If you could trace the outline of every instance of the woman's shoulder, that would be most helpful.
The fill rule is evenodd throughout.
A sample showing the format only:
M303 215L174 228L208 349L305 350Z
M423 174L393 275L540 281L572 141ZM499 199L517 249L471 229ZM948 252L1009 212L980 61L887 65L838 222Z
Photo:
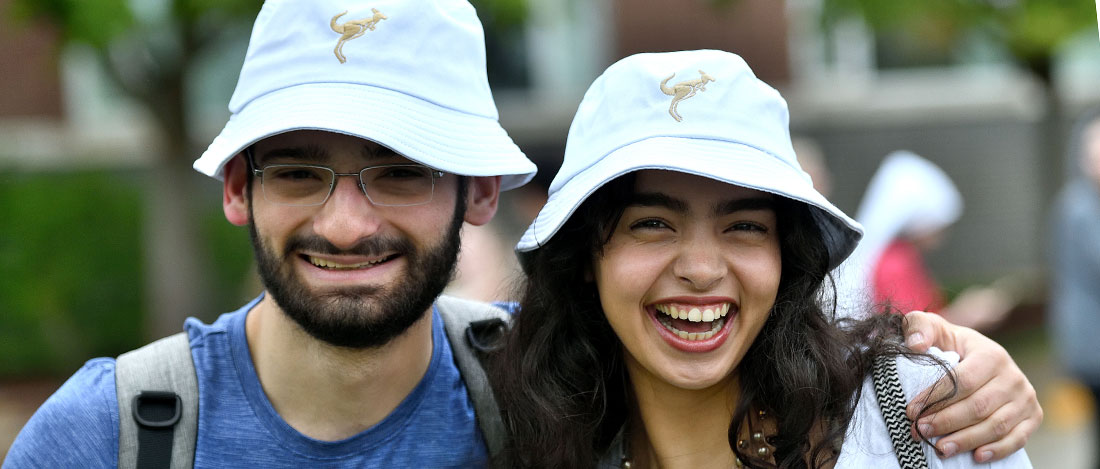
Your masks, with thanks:
M926 355L907 356L903 355L896 356L894 359L897 366L898 374L906 399L910 401L914 398L924 389L934 384L958 364L960 355L951 351L945 351L932 347Z
M888 430L875 392L873 378L869 375L865 380L835 468L890 467L899 467ZM895 357L899 378L906 402L910 402L924 389L934 384L959 362L959 356L953 352L946 352L933 348L927 355L914 357L902 356ZM931 445L922 442L921 446L930 468L955 469L982 467L987 468L1030 468L1031 465L1023 449L1005 459L989 464L974 463L972 452L963 453L947 458L940 458Z

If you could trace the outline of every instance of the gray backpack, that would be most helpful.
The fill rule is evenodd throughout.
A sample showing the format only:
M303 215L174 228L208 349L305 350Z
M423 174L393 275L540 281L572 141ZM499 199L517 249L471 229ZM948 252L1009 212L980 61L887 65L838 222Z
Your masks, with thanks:
M154 342L118 357L116 365L116 388L119 411L119 442L118 465L120 469L143 468L188 468L193 467L198 417L198 389L194 365L186 332L181 332ZM499 454L503 447L505 435L502 421L484 370L481 359L495 338L510 326L510 313L491 305L442 295L436 302L456 363L464 380L491 458Z

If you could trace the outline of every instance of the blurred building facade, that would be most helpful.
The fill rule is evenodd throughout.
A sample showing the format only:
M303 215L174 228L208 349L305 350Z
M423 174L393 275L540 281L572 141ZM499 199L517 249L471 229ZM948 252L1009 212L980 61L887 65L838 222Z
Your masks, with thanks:
M579 87L542 95L537 85L523 92L498 93L504 123L530 155L552 172L558 163L570 116L586 85L605 66L631 53L701 48L725 49L742 55L761 78L779 89L790 103L792 133L814 139L823 150L833 177L833 200L852 214L872 173L886 154L899 148L915 151L943 167L960 186L966 205L963 219L953 227L944 248L929 256L930 265L949 286L988 280L1008 273L1034 280L1029 286L1041 289L1043 249L1048 225L1047 205L1062 181L1064 158L1061 148L1048 148L1043 131L1048 114L1045 88L1039 79L1020 67L989 38L973 37L952 44L936 44L936 38L909 38L874 33L858 20L842 22L825 32L820 26L820 0L683 1L672 7L656 0L579 2L564 0L549 2L588 10L575 13L576 17L602 13L607 20L596 23L555 18L574 28L597 28L576 35L608 39L587 51L590 77L569 81ZM1092 85L1100 76L1100 46L1094 29L1067 43L1054 62L1054 91L1063 111L1059 126L1066 130L1075 115L1100 102L1100 89ZM527 55L535 62L547 52L531 47ZM603 50L603 61L592 53ZM922 46L925 41L940 49ZM1024 291L1024 296L1042 291Z
M818 0L694 0L672 4L655 0L528 0L526 24L516 33L490 37L490 66L505 71L492 75L502 123L544 171L556 172L569 122L585 88L602 69L619 58L636 52L704 48L722 49L741 54L761 78L778 88L790 102L793 132L817 140L833 174L833 200L851 213L878 162L891 150L910 149L939 164L958 182L966 202L965 216L954 229L945 248L930 257L931 266L944 280L966 282L1014 272L1040 272L1047 216L1045 206L1055 188L1044 182L1052 170L1060 173L1064 156L1044 149L1040 125L1046 115L1043 87L988 43L965 44L964 59L944 61L914 53L903 39L877 37L857 21L821 31ZM146 115L109 86L91 56L77 47L58 49L57 33L32 24L0 28L0 60L6 71L0 75L0 133L0 169L79 165L146 165L153 135ZM248 25L243 25L237 40L228 42L189 78L195 119L208 142L228 118L226 107L247 42ZM1090 85L1100 79L1100 46L1095 29L1068 45L1056 65L1056 89L1068 117L1100 101L1100 89Z

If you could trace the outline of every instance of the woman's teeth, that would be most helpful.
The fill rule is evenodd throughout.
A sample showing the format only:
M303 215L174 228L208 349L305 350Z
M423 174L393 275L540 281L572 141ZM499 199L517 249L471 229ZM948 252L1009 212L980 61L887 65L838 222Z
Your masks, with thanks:
M663 326L683 339L691 341L698 341L710 339L721 329L725 322L725 318L720 318L714 321L711 329L704 332L689 332L678 329L671 324L672 319L666 316L662 316L657 319Z
M672 318L686 320L693 322L709 322L719 318L725 317L729 310L731 305L730 303L724 303L720 305L705 307L701 309L696 306L678 306L667 304L658 304L654 306L656 310Z
M677 306L666 304L655 305L655 309L662 314L658 316L658 321L667 329L681 338L690 341L698 341L710 339L722 328L725 322L725 318L731 306L730 302L708 307L688 306ZM685 320L691 322L711 322L711 329L701 332L690 332L678 329L673 324L673 319Z

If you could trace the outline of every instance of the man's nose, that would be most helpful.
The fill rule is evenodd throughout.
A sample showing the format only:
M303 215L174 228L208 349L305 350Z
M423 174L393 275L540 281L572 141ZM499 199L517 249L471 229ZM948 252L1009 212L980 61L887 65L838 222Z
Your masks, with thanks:
M333 191L314 219L314 231L337 247L343 249L350 249L363 239L377 233L382 224L382 220L376 206L371 203L359 185L359 181L357 176L337 176Z

